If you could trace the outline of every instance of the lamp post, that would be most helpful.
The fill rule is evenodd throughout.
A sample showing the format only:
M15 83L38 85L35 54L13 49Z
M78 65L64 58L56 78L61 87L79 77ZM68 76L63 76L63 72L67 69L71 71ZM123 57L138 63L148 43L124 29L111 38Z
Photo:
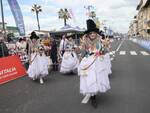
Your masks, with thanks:
M0 0L1 10L2 22L2 33L5 40L6 40L6 33L5 24L4 17L3 6L3 2L4 1Z
M40 27L39 18L39 12L42 12L41 6L36 4L35 3L32 7L31 11L36 13L37 22L38 26L38 30L40 31Z

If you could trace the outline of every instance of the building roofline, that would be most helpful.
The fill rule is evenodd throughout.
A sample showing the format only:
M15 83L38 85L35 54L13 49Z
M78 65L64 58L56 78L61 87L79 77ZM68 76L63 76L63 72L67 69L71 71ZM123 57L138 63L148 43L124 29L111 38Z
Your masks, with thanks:
M143 8L147 8L150 4L150 0L147 0L144 6L143 7Z
M141 7L143 3L143 0L141 0L136 9L137 10L139 10Z

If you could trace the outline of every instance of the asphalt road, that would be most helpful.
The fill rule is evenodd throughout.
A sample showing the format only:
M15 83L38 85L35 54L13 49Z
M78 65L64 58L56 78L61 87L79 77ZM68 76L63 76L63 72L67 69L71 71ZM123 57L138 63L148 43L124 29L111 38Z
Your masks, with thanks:
M39 81L35 82L31 81L28 77L24 77L10 82L6 84L0 86L0 113L150 113L150 97L149 99L150 92L149 88L150 84L150 55L145 55L141 54L141 51L147 51L138 45L128 40L124 40L120 48L116 53L114 60L112 62L112 69L113 73L110 77L111 89L105 94L100 94L97 96L98 104L98 108L94 109L89 103L85 104L81 104L81 100L83 99L83 96L79 94L79 77L76 75L62 75L58 72L51 72L47 78L44 85L39 85ZM116 50L122 41L114 41L112 44L112 51ZM125 51L125 54L121 55L119 51ZM131 55L131 51L136 52L136 55Z

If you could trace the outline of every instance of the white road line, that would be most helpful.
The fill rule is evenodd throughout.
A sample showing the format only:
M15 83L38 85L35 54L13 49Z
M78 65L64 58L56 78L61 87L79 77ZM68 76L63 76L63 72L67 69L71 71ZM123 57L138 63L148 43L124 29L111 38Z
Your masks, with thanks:
M140 51L142 55L146 56L150 55L150 54L145 51Z
M81 103L86 104L89 100L91 96L90 95L86 95L83 99Z
M125 55L126 53L126 51L120 51L119 55L120 54L121 55Z
M134 51L130 51L130 54L132 55L136 55L138 54Z
M119 51L119 50L122 45L124 41L124 39L120 44L116 50L116 52Z

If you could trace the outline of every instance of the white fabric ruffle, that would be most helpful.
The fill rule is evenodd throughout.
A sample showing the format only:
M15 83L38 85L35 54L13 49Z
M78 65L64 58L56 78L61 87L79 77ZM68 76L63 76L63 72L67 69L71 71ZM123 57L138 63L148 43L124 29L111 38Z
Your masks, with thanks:
M79 62L78 58L75 52L72 52L68 51L64 53L61 64L60 71L62 73L67 73L74 70L78 68Z
M94 55L92 55L87 58L83 58L83 59L80 64L78 70L78 72L80 76L80 93L84 94L82 95L91 94L97 94L99 92L103 93L110 89L110 85L109 81L108 74L106 67L105 60L104 62L104 57L102 56L96 58L96 60ZM89 69L83 70L88 67L90 65Z
M112 72L111 67L112 69L111 61L109 53L106 53L104 56L104 58L106 66L107 71L109 75L113 73Z
M48 75L48 71L50 63L49 65L49 58L44 55L40 56L39 53L36 57L36 54L31 54L31 62L33 60L32 64L30 65L28 71L27 72L29 77L31 78L35 78L44 77Z

